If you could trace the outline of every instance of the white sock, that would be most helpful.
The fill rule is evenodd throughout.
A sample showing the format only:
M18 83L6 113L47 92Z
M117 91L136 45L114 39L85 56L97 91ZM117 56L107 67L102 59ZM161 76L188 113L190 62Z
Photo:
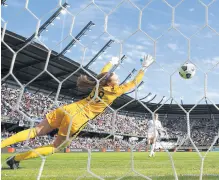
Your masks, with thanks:
M154 152L155 146L155 144L152 144L151 149L150 155L151 153L151 156Z

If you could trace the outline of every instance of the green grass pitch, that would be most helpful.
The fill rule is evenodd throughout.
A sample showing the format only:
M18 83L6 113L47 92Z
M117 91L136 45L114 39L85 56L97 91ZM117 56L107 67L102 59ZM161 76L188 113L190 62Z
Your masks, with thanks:
M89 180L97 179L86 174L87 158L87 153L60 153L47 157L42 174L41 180L70 180L77 179L77 177L85 175L82 179ZM126 180L138 180L145 179L137 176L133 173L129 173L131 165L130 162L130 153L126 152L113 152L111 153L92 153L91 168L92 172L108 180L115 179L127 174L128 175L122 179ZM134 166L136 171L150 177L154 180L170 180L174 179L173 173L170 161L166 152L158 152L154 158L149 158L148 153L142 152L134 152ZM172 155L178 176L180 180L198 180L200 171L201 160L197 153L193 152L177 152ZM10 170L5 163L5 159L11 154L2 154L2 170L1 172L2 180L35 180L39 171L42 160L39 158L21 162L19 170ZM203 180L219 180L219 152L209 152L204 163Z

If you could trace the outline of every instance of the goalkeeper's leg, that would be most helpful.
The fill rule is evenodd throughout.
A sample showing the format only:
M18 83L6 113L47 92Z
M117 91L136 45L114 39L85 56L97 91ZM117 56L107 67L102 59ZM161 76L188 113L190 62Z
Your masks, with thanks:
M64 105L62 108L58 108L54 110L47 114L43 121L41 121L39 125L32 129L28 129L20 132L2 141L1 146L1 148L3 148L16 143L21 142L27 139L28 137L33 138L37 136L40 136L45 135L52 131L54 129L59 128L62 122L63 118L66 115L64 109Z
M27 160L27 159L36 158L40 156L45 156L50 155L58 151L62 148L66 147L69 143L70 141L67 142L63 144L66 138L67 137L58 135L53 144L45 146L42 146L32 150L27 151L27 152L20 153L16 155L13 157L8 158L7 163L11 169L17 169L19 166L20 161ZM61 148L60 146L61 144Z
M14 161L20 161L32 158L35 158L41 156L39 155L44 156L49 155L54 153L59 150L57 148L65 141L66 137L58 135L53 144L45 146L42 146L37 148L33 150L28 151L23 153L17 154L14 159L16 160ZM65 145L62 145L62 148L66 147L67 144L63 144Z
M78 134L81 130L85 127L86 123L82 124L76 124L72 125L72 130L70 133L70 137L71 137L67 142L66 139L69 124L65 122L67 122L67 117L62 120L61 122L60 120L61 124L59 127L59 130L58 135L53 144L46 146L39 147L33 150L32 150L22 153L17 154L15 157L9 159L7 162L11 169L15 169L18 168L19 164L19 162L25 160L38 157L41 156L46 156L54 153L61 150L62 149L68 145ZM77 125L81 127L78 130ZM53 124L55 125L55 121ZM50 120L49 120L50 122L52 121ZM58 122L57 120L56 122Z
M71 138L66 141L68 127L65 122L64 120L62 124L59 128L59 130L58 135L52 145L39 147L33 150L30 150L30 151L18 154L14 157L14 160L17 162L28 159L33 158L39 157L40 155L43 156L49 155L62 150L71 143L71 142L79 133L85 126L87 124L83 124L79 129L75 129L75 131L72 131L70 135ZM72 127L74 130L74 125Z
M19 142L21 142L28 139L28 137L31 138L35 138L33 137L45 135L53 130L54 128L51 127L46 118L41 122L41 123L34 128L29 128L31 129L24 130L6 139L1 142L1 148L3 148Z

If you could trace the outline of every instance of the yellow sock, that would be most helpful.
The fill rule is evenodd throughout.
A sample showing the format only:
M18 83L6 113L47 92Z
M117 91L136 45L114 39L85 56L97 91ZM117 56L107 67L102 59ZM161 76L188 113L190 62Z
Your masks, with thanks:
M49 146L44 146L36 148L37 149L32 150L22 153L16 155L15 157L15 161L20 161L28 159L33 158L39 157L41 155L45 156L51 154L53 154L55 149L53 145L47 145Z
M24 130L6 139L1 142L1 148L3 148L16 143L23 141L27 139L30 132L30 138L32 138L36 137L37 133L36 135L36 131L34 127L33 129L30 129Z

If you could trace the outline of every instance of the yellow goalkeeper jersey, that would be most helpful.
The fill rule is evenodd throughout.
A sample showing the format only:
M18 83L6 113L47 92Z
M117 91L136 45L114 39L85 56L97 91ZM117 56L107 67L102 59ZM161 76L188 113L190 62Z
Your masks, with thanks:
M107 107L111 105L115 99L133 88L140 83L143 78L144 74L144 70L140 70L134 79L131 81L122 85L117 85L113 87L108 86L106 87L99 87L98 92L98 94L99 98L93 99L93 96L94 98L96 88L94 88L87 98L85 98L75 103L80 107L80 108L84 110L87 116L91 119L92 119L104 111ZM101 73L107 72L112 68L112 64L110 63L109 63L102 69Z

